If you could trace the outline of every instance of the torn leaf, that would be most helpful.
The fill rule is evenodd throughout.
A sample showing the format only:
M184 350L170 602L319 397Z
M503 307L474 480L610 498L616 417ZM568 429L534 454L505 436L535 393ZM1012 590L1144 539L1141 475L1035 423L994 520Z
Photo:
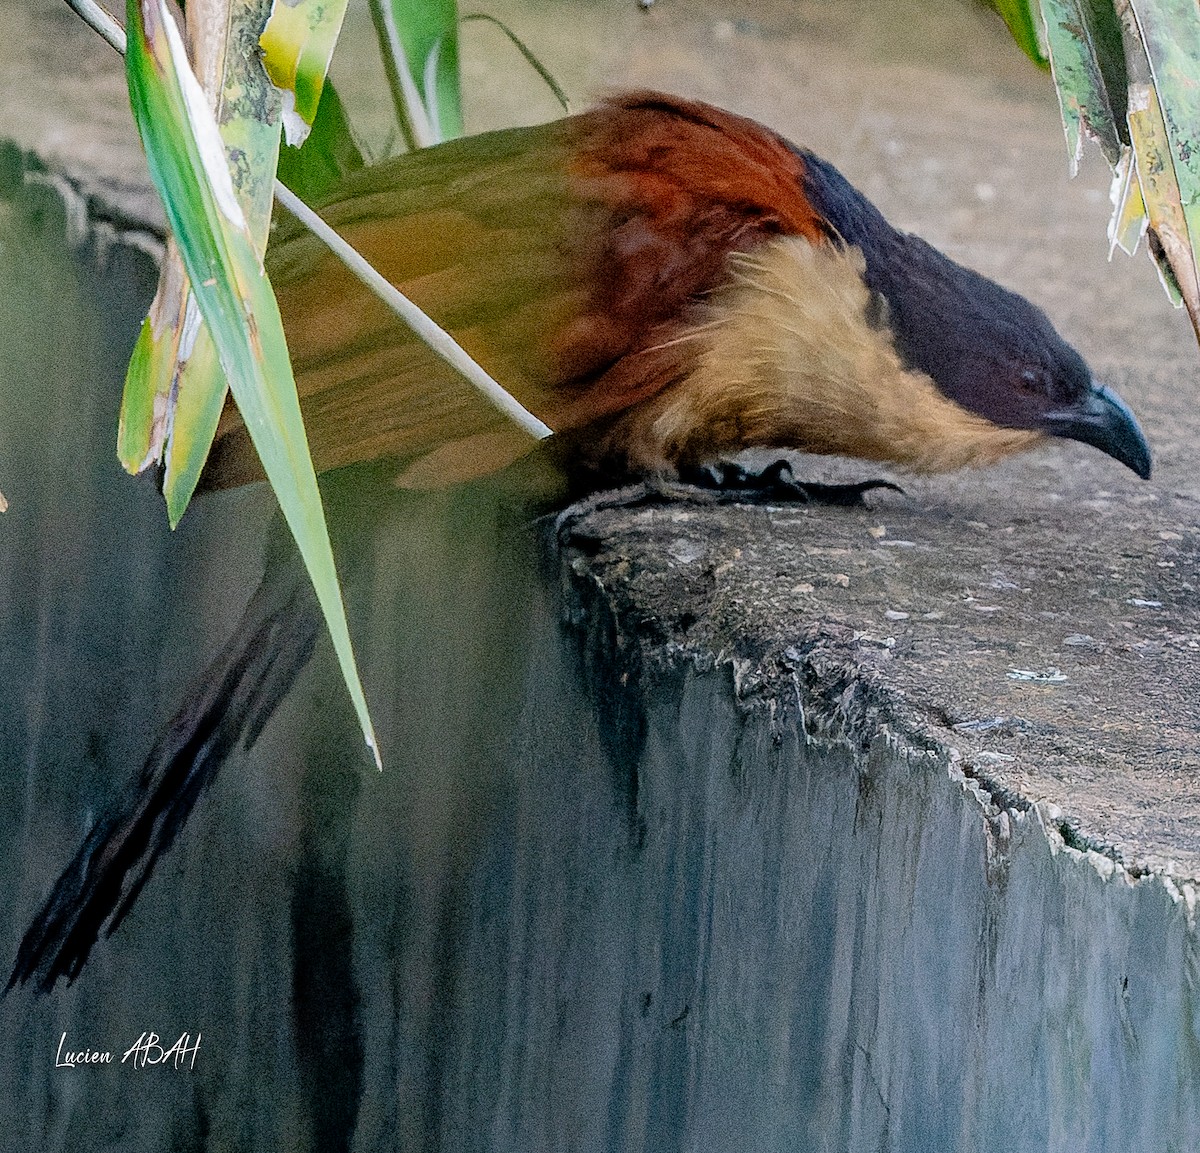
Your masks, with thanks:
M348 0L274 0L270 16L259 40L264 67L272 82L283 94L283 122L288 146L299 147L307 137L316 117L331 58L342 25Z

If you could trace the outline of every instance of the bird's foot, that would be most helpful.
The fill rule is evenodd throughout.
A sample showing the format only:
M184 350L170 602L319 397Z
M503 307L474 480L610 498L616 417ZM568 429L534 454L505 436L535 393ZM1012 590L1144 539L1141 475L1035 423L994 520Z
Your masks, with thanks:
M876 479L853 483L833 484L800 480L795 476L791 462L780 458L758 470L751 470L735 462L725 461L681 470L681 481L697 489L712 492L715 503L809 503L845 507L862 507L864 494L873 490L886 489L903 494L904 490L891 481Z
M597 493L576 502L558 514L553 523L560 544L579 543L577 528L589 515L603 510L687 503L699 505L805 503L845 507L862 507L864 494L883 488L903 494L904 489L890 481L879 479L841 484L803 481L796 478L790 461L780 459L756 471L730 461L683 469L678 480L654 477L617 489Z

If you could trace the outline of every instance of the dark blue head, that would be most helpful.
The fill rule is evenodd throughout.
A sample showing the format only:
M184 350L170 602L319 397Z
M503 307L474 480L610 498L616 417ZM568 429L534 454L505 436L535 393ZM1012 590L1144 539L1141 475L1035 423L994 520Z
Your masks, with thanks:
M970 411L1004 427L1033 430L1090 443L1148 479L1151 467L1150 450L1134 415L1114 392L1096 383L1081 356L1060 337L1043 311L1022 297L947 258L920 238L899 232L832 165L804 151L806 196L827 223L832 240L860 248L866 261L866 283L881 301L879 316L892 332L896 348L909 366L929 375L943 394Z

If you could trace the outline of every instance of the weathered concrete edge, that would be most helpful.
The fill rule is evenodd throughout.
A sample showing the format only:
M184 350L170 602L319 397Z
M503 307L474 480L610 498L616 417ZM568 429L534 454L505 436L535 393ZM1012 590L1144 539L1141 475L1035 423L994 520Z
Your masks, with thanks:
M704 991L692 1055L699 1080L694 1114L714 1131L743 1133L747 1116L785 1116L786 1143L758 1133L746 1147L795 1147L797 1133L816 1149L917 1151L999 1145L1030 1150L1192 1148L1200 1138L1200 1102L1187 1089L1200 1071L1196 992L1200 960L1195 883L1152 868L1139 875L1101 851L1074 845L1056 810L997 789L918 715L871 660L868 637L819 621L758 651L729 633L694 645L669 630L637 596L637 577L603 571L622 544L618 533L600 544L601 558L567 554L567 622L577 633L602 736L632 767L631 844L649 881L637 907L648 956L670 953L677 964L658 979L663 989L687 984L679 974L701 973ZM760 1023L759 1042L728 1048L747 1020ZM792 1070L772 1097L772 1070Z
M1189 933L1196 933L1200 884L1173 871L1172 864L1126 862L1116 848L1093 840L1073 827L1057 804L1030 799L1001 784L921 717L879 669L869 668L861 658L861 636L845 626L816 620L794 644L780 646L759 659L737 657L733 637L727 649L644 635L638 620L638 606L620 585L606 583L581 551L567 550L562 570L569 589L568 624L584 630L591 653L605 647L611 683L629 686L626 695L653 692L655 684L687 672L726 673L737 709L745 717L766 715L774 733L794 719L808 742L828 749L839 746L849 751L860 768L880 754L921 759L961 790L976 807L985 831L989 870L1002 867L1013 839L1035 832L1051 856L1094 872L1101 879L1133 886L1155 885L1184 913Z

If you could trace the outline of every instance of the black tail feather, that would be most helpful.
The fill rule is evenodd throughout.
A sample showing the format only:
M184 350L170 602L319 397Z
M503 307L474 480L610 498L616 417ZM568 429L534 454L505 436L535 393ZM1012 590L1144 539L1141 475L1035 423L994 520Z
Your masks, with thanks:
M110 936L126 916L162 854L168 850L200 797L239 742L249 749L311 656L322 620L312 589L298 564L271 565L228 642L207 667L149 754L139 775L108 812L99 819L60 878L23 939L5 992L28 982L43 995L62 977L70 983L77 977L100 935Z

